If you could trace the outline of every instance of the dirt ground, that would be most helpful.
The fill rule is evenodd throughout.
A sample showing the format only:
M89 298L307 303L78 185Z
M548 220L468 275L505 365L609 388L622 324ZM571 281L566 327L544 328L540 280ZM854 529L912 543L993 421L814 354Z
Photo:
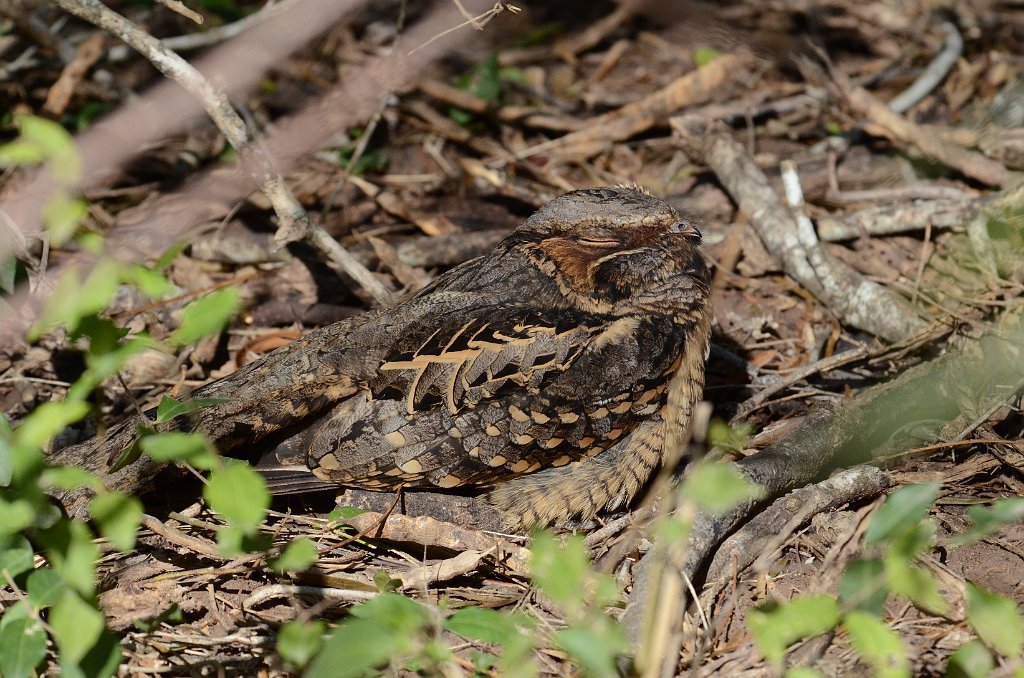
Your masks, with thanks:
M415 291L443 271L488 249L549 198L574 188L631 183L664 197L699 222L715 273L715 327L704 395L721 422L748 422L756 434L733 458L748 456L773 442L773 431L824 405L840 409L855 395L930 359L969 346L1005 312L1019 311L1024 273L1019 220L997 219L969 228L981 210L1013 204L1024 156L1024 5L1008 0L933 3L920 1L534 2L498 13L479 31L465 25L399 63L390 61L394 39L433 19L450 29L464 21L449 0L431 3L361 2L329 28L253 76L231 100L270 152L302 207L393 295ZM88 228L104 235L117 256L151 262L179 238L187 245L167 269L180 293L159 303L122 293L108 313L125 327L165 338L177 325L185 302L228 283L240 288L245 309L223 333L173 355L152 351L132 360L119 383L104 384L96 403L104 425L218 377L312 329L361 313L376 303L365 287L336 272L308 238L274 250L277 221L266 197L236 175L237 157L209 120L144 107L162 78L145 60L83 21L60 23L56 7L0 2L9 30L0 35L0 110L29 112L59 120L85 141ZM198 480L160 482L145 498L149 520L134 552L105 555L101 603L113 629L125 635L126 673L277 675L284 670L272 651L276 627L292 618L341 618L353 597L305 599L291 585L372 592L377 571L412 581L411 571L477 548L481 557L410 594L495 608L512 606L556 626L560 620L519 571L487 550L496 538L479 530L455 535L447 523L359 542L338 535L322 517L334 502L281 503L267 527L278 544L301 534L315 538L322 555L314 570L296 577L277 575L255 558L223 559L212 542L218 520L197 504ZM865 521L885 493L871 493L784 528L768 552L738 572L706 572L705 609L689 606L677 674L771 675L742 618L751 606L803 592L834 592L840 571L859 552ZM967 508L1024 491L1023 419L1015 393L944 442L922 434L920 448L891 455L880 465L891 488L931 479L943 484L931 515L943 538L965 530ZM41 404L62 397L84 368L80 352L58 333L29 346L9 336L0 347L0 409L14 423ZM954 598L968 580L1024 604L1024 528L1012 525L971 546L942 546L923 559ZM935 616L892 598L885 621L902 637L916 675L942 675L948 656L972 636L962 615ZM789 160L804 195L795 210L812 220L821 242L803 242L762 222L771 209L723 149L763 174L785 213L781 167ZM592 554L628 595L645 542L643 529L596 532ZM793 659L833 676L868 672L846 641L832 637L801 644ZM160 38L205 31L167 8L111 3ZM31 237L25 255L37 291L84 254L67 248L42 253ZM103 159L102 116L120 112L132 153ZM24 172L0 176L0 199L16 218L32 185ZM259 4L208 4L201 11L214 29L260 9ZM909 107L894 113L886 106L937 63L941 72ZM802 275L791 248L807 247L840 273ZM573 675L563 656L541 655L544 675ZM144 631L132 622L157 618L174 604L180 612ZM878 296L850 300L864 280ZM515 554L524 541L510 536L500 541ZM89 434L78 430L65 433L62 444ZM1 135L16 133L6 117Z

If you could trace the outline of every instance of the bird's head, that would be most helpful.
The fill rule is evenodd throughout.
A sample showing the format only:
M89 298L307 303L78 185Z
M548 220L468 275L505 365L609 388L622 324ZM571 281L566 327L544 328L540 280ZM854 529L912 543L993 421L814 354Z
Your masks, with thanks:
M618 187L577 190L558 197L533 214L512 236L527 248L530 257L540 270L553 278L567 298L584 310L619 315L642 310L669 314L688 313L697 305L706 306L710 284L710 273L699 248L701 237L700 231L665 201L637 189Z

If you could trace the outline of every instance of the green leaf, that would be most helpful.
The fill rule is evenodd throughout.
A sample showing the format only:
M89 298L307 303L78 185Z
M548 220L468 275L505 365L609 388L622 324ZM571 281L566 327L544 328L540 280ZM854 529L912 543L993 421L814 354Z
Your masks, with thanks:
M967 621L983 642L1007 658L1020 657L1024 648L1024 622L1015 603L1008 598L967 583Z
M708 47L699 47L694 50L694 62L699 67L706 65L719 57L721 54L718 50Z
M238 290L232 286L212 292L192 302L183 310L181 323L178 329L171 335L170 342L179 345L185 345L221 331L240 307Z
M388 154L382 149L377 149L372 151L364 153L353 165L350 171L352 175L359 176L371 172L378 173L383 171L387 168L389 160Z
M520 629L525 619L520 616L514 617L509 614L501 613L491 609L479 607L467 607L456 611L446 620L444 625L446 629L466 638L472 640L501 645L506 645L514 641L522 634Z
M882 616L888 591L883 561L876 559L866 560L854 560L848 565L843 573L839 583L839 599L847 606L866 612Z
M902 678L911 676L909 661L899 636L894 632L880 619L874 615L858 611L852 611L846 615L843 624L853 646L861 658L875 670L874 675L880 678Z
M140 522L143 514L143 507L139 498L112 491L97 495L90 501L90 514L99 527L100 533L105 537L117 548L122 551L129 551L134 547Z
M109 473L112 474L124 468L138 460L142 456L141 437L135 437L129 445L125 447L117 458L111 465ZM145 424L139 423L136 428L137 436L145 435L152 432L152 428L147 428Z
M810 595L798 597L786 603L772 603L750 610L747 616L747 624L755 640L767 659L777 665L781 664L788 646L799 640L816 636L829 631L838 624L840 617L840 608L835 598L823 595Z
M350 609L350 614L361 619L375 620L398 633L410 634L421 628L426 621L424 610L418 603L401 595L393 593L379 595Z
M80 521L60 520L51 527L36 534L44 547L46 556L53 568L69 586L83 595L91 596L95 589L95 566L99 556L99 550L93 541L92 533L86 525Z
M100 259L83 282L77 270L73 269L66 272L58 281L55 289L48 299L43 312L29 334L30 340L35 341L45 331L60 324L64 325L69 332L75 332L82 317L97 314L105 309L120 285L122 265L110 259Z
M217 466L218 459L206 438L200 434L173 431L144 436L139 442L140 447L152 460L160 462L179 461L187 463L198 469L210 470Z
M11 502L0 496L0 516L4 516L0 523L0 536L15 534L32 525L36 519L36 512L31 502L26 499L16 499Z
M352 506L338 506L328 514L328 521L342 521L346 519L354 517L367 512L368 510Z
M46 656L46 633L35 620L25 617L0 626L0 676L7 678L26 678L35 675L35 670Z
M935 523L930 519L924 519L919 522L907 527L890 538L888 551L885 556L886 560L900 560L908 564L914 561L918 556L931 550L935 543Z
M460 87L467 90L482 99L489 101L496 101L501 97L502 89L499 74L499 64L497 52L493 52L474 67L472 71L458 83Z
M42 151L58 183L66 186L79 182L81 177L81 161L73 138L69 132L56 122L36 116L26 115L17 117L16 123L22 138Z
M140 265L134 265L124 268L124 278L125 282L133 285L149 298L158 299L170 294L175 290L175 286L162 274L157 270Z
M893 592L907 597L919 608L935 614L943 614L946 610L946 604L940 595L935 581L930 572L919 567L914 566L900 559L887 556L884 561L889 585Z
M259 526L265 517L270 504L270 497L262 476L246 463L233 463L223 468L213 471L203 489L203 496L211 508L222 515L233 525L245 530L252 530Z
M14 457L16 453L14 446L14 435L13 430L5 414L0 412L0 488L8 487L13 479L15 464Z
M19 265L18 260L11 255L6 257L0 257L0 292L7 293L14 292Z
M583 667L586 675L602 678L618 678L619 674L616 663L617 657L628 651L629 645L625 637L623 627L610 624L600 631L582 626L571 626L556 633L554 637L555 642Z
M54 605L49 614L49 623L60 652L62 662L68 661L78 664L98 640L105 627L103 616L95 607L87 603L75 592L67 590Z
M373 581L379 593L387 593L396 592L402 585L402 580L392 577L387 571L381 570L374 574Z
M288 663L297 668L303 668L316 655L323 643L324 623L320 621L314 621L307 623L293 621L285 624L280 628L277 639L277 651Z
M66 589L64 582L56 572L49 568L41 568L30 573L27 579L26 590L30 603L38 610L48 607L57 602Z
M85 487L97 492L103 489L102 483L95 475L83 468L72 466L55 466L46 468L40 476L39 481L40 486L47 489L58 489L67 490Z
M16 140L0 146L0 166L13 166L34 165L42 163L45 159L45 155L42 149L36 145L22 140Z
M55 192L46 202L43 209L44 223L52 241L55 245L59 245L67 241L75 232L84 219L88 216L88 206L84 201L72 197L61 192Z
M183 415L189 414L196 411L215 405L229 402L229 398L196 398L183 401L179 401L165 395L161 400L157 407L156 424L161 424Z
M580 614L585 603L586 590L585 583L590 570L589 554L582 536L572 535L561 540L561 544L550 532L542 531L534 535L531 551L530 571L535 583L548 597L562 608L570 618Z
M96 355L101 355L115 350L119 345L122 339L128 334L129 330L115 325L110 319L102 318L94 313L82 317L72 335L74 339L85 337L89 338L89 353Z
M116 672L123 659L119 637L105 628L101 633L99 639L89 650L85 657L80 661L79 666L81 678L107 678ZM66 673L67 678L73 677Z
M97 353L90 350L86 357L87 371L69 390L69 397L77 396L83 400L87 397L88 392L100 385L103 380L113 375L124 366L131 357L155 346L153 340L143 334L132 338L108 352L102 353Z
M975 639L968 642L961 646L950 656L945 674L946 678L987 678L992 675L995 664L994 658L981 642Z
M315 544L309 538L299 538L290 542L279 557L271 563L272 569L277 573L292 572L300 572L308 569L318 560L319 552Z
M326 640L323 649L311 664L305 676L309 678L346 678L366 675L373 669L394 662L409 652L421 635L426 621L424 613L418 604L397 594L383 594L350 610L354 618L335 629Z
M36 408L21 424L14 432L14 443L25 447L40 448L69 425L78 421L85 417L89 411L89 404L84 402L65 400L45 403Z
M6 571L13 579L22 573L31 570L34 566L34 551L28 540L20 534L12 533L12 534L0 536L0 572ZM0 515L4 515L4 522L8 521L4 506L0 503ZM4 586L8 585L5 577L0 577L0 582Z
M374 620L354 619L336 628L326 639L322 650L313 660L304 674L305 678L355 678L372 674L374 669L387 665L392 658L400 655L409 644L409 640L385 631Z
M968 517L973 524L967 531L951 539L950 543L959 545L972 543L990 535L1005 525L1020 523L1024 518L1024 498L1018 497L999 499L990 506L972 506L968 511Z
M731 426L727 423L719 419L715 419L710 422L708 429L707 440L709 445L731 451L743 451L753 431L752 426L745 422L735 426Z
M926 483L905 486L892 493L873 515L865 535L866 544L877 544L889 540L895 535L917 525L924 517L926 512L938 496L941 487L940 483Z
M152 269L158 271L162 271L168 267L185 249L190 244L188 240L183 239L176 242L161 254L161 256L152 264Z
M758 497L760 492L733 465L721 463L700 463L688 474L680 490L683 495L693 500L700 508L716 514L724 513L746 500Z

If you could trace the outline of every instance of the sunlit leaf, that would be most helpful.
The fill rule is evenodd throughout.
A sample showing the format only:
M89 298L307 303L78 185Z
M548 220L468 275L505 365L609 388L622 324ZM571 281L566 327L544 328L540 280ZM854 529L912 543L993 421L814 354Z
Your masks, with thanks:
M893 592L907 597L917 606L922 609L935 614L943 614L947 607L939 592L938 587L931 573L924 569L910 564L904 560L890 557L886 557L884 561L889 585Z
M733 465L721 463L703 463L695 466L685 479L680 491L685 496L691 499L701 508L713 513L723 513L731 509L743 501L758 497L759 491Z
M96 491L103 489L102 483L95 475L83 468L74 466L54 466L45 469L39 478L39 483L42 488L68 490L84 487Z
M975 639L960 646L949 658L945 678L987 678L992 675L995 664L995 660L987 648L979 640Z
M417 603L397 594L382 594L375 598L352 608L350 612L354 618L335 629L326 640L322 651L312 662L304 675L308 678L352 678L369 674L375 668L384 666L408 653L426 622L425 615Z
M15 534L35 523L36 512L32 504L27 499L18 498L10 500L0 496L0 514L3 518L0 522L0 536Z
M889 539L896 534L918 524L937 497L941 487L940 483L925 483L905 486L893 492L873 514L865 536L866 544L876 544Z
M140 522L143 514L142 502L136 497L116 492L105 492L94 497L90 503L90 513L99 528L100 533L121 551L129 551L134 547Z
M306 570L316 562L319 556L319 552L315 544L309 538L298 538L288 543L279 557L272 561L271 566L277 573L292 572L300 572Z
M526 619L519 616L514 617L509 614L482 607L467 607L455 611L445 622L445 628L468 639L494 644L505 645L516 640L522 634L520 629Z
M171 342L178 345L185 345L221 331L240 307L238 290L233 287L227 287L210 293L192 302L183 310L180 326L171 336Z
M903 678L911 675L909 661L899 636L893 631L877 616L859 611L853 611L844 616L843 625L852 644L862 659L874 669L874 675L880 678Z
M264 479L250 465L243 463L234 463L211 472L207 483L203 489L203 496L211 508L222 515L232 524L244 530L251 530L259 526L265 517L270 504L270 498Z
M840 608L835 598L823 595L809 595L795 598L787 603L772 603L750 610L747 615L747 624L759 647L769 661L780 664L788 647L796 641L816 636L829 631L838 624L840 617Z
M37 609L42 609L50 606L58 601L66 587L63 581L55 571L49 568L41 568L29 573L26 584L26 590L30 603Z
M106 308L121 283L121 266L118 262L102 258L92 269L84 281L80 278L78 270L74 269L65 272L58 281L54 291L49 297L43 312L28 336L33 341L39 338L42 333L58 325L62 325L70 332L75 332L82 317L97 314Z
M22 138L28 143L33 144L42 151L57 181L65 186L77 183L81 176L81 160L71 134L58 123L41 117L26 115L15 118Z
M883 562L877 558L867 560L854 560L845 568L839 583L839 598L845 605L880 616L882 615L888 591Z
M698 67L706 65L721 56L721 53L716 49L709 47L699 47L695 49L693 54L695 63Z
M1006 597L988 591L968 583L967 588L967 621L982 641L1006 657L1020 657L1024 648L1024 621L1014 601Z
M25 537L15 532L7 535L0 535L0 573L6 571L11 578L16 577L22 573L31 570L34 566L34 553L31 545ZM6 585L6 578L1 576L0 580ZM0 506L0 511L4 510L4 506Z
M578 535L570 535L559 542L550 532L539 532L534 537L531 548L530 572L536 584L548 597L562 608L570 618L578 614L582 609L586 595L585 584L590 568L589 554L582 537Z
M82 600L81 596L72 591L65 591L58 601L53 606L49 615L49 623L53 631L54 639L59 647L62 659L76 663L81 661L99 638L105 626L103 617L99 610Z
M733 426L719 419L713 419L708 426L707 441L709 445L731 451L739 451L743 450L752 433L752 426L746 422Z
M42 149L38 145L21 140L16 140L0 146L0 166L12 166L33 165L42 163L46 157Z
M78 421L85 417L89 411L89 405L84 402L69 401L65 400L45 403L36 408L14 431L15 444L35 448L40 448L69 425Z
M293 666L300 668L304 667L316 654L323 644L324 624L320 621L305 622L293 621L283 625L278 633L277 642L278 654Z
M968 517L973 525L964 533L956 536L949 541L953 544L965 544L972 543L992 534L1005 525L1016 524L1024 521L1024 498L1020 497L998 499L989 506L972 506L968 511Z
M71 237L88 214L88 205L83 201L60 192L55 192L46 202L43 209L44 223L53 243L57 245L64 243Z
M628 651L629 645L621 626L608 624L602 627L602 633L593 628L588 628L581 625L571 626L557 632L554 637L556 644L567 652L577 662L583 667L586 675L598 678L616 678L620 675L616 662L617 658Z
M142 450L152 459L159 462L172 462L179 461L187 463L197 468L207 470L214 468L217 464L217 458L206 438L199 434L176 431L149 435L142 437L139 443Z
M179 401L165 395L161 400L157 407L156 424L164 423L180 416L192 413L213 405L229 402L228 398L196 398L183 401Z
M37 537L45 549L45 554L53 568L69 586L82 595L91 596L95 590L95 573L96 563L99 557L99 549L93 541L93 535L86 525L81 521L61 520L49 528L37 533Z
M0 623L0 676L7 678L28 678L35 675L35 670L46 656L46 634L41 625L33 619L22 617L9 623Z

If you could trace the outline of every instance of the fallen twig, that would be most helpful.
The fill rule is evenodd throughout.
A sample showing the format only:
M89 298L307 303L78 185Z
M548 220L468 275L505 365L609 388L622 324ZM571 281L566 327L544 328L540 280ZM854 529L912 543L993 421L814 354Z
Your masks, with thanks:
M616 110L589 120L581 129L553 140L529 147L511 157L492 164L501 165L542 153L579 158L587 158L600 152L614 142L626 139L664 121L671 115L687 106L705 102L713 96L721 85L753 61L753 56L745 48L723 55L672 82L663 88L639 101L628 104Z
M52 0L61 8L114 34L138 51L165 75L174 80L199 99L210 117L236 150L243 166L272 205L280 221L276 238L282 244L295 240L307 239L326 255L333 268L350 276L381 305L391 305L395 299L393 294L324 230L312 222L308 214L294 196L262 147L251 138L244 122L231 105L226 95L207 81L198 70L147 33L97 0Z
M769 252L783 263L785 271L832 310L844 322L893 342L902 340L920 331L925 325L905 299L862 276L827 253L821 245L809 221L801 221L793 209L783 203L769 184L767 178L742 146L727 132L717 126L708 129L706 121L688 115L672 119L677 138L686 151L706 163L715 173L742 210L750 216L752 226Z
M1020 175L1007 169L1004 165L949 141L906 119L862 87L855 87L841 74L833 73L833 81L838 95L855 113L866 118L864 129L869 133L885 137L897 143L911 144L943 164L960 172L964 175L990 186L1005 187L1020 181Z

